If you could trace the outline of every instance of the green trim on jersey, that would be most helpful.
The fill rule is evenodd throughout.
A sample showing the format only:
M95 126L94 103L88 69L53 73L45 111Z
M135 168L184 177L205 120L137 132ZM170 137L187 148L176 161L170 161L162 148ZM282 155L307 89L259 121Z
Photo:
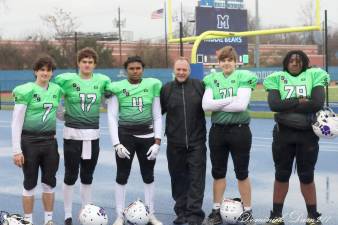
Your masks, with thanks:
M223 72L218 72L212 73L204 77L203 81L205 85L206 89L211 87L213 94L213 99L223 99L229 97L237 96L238 88L251 88L253 91L256 87L257 81L257 76L253 73L249 71L245 70L235 70L231 75L225 76ZM212 112L211 119L212 123L223 124L246 124L250 122L250 118L248 110L241 112L222 112L220 111L216 112Z
M319 68L310 68L303 72L297 76L293 76L286 71L276 72L271 74L265 78L263 83L264 87L267 91L270 90L279 90L282 100L290 98L298 98L303 97L310 98L311 96L312 89L317 86L325 86L329 84L330 78L328 74L323 70Z
M15 104L23 104L27 106L23 126L23 130L36 133L55 132L56 128L56 112L62 96L62 90L59 86L55 84L50 82L47 90L38 85L34 82L30 82L25 84L17 86L13 91L13 93Z
M55 79L55 82L60 85L63 90L65 94L64 98L65 98L64 104L66 112L65 113L65 126L80 129L99 129L99 115L100 111L101 101L111 81L109 77L105 75L97 73L93 74L91 79L86 80L81 78L78 74L74 73L66 73L58 75Z
M140 84L130 84L127 79L116 82L112 82L109 88L111 92L117 96L119 103L119 124L122 125L148 125L152 124L153 118L152 113L152 109L153 99L160 96L160 92L162 85L160 80L153 78L143 78Z

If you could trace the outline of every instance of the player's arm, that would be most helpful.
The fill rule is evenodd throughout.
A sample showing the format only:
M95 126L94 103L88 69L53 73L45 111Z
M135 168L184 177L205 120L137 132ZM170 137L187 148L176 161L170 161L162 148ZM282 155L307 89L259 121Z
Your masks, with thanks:
M218 100L213 99L213 93L211 88L206 88L206 89L203 96L202 103L202 107L204 111L222 111L222 108L228 105L233 101L233 97L228 97L224 99L216 99Z
M107 100L107 107L108 121L108 125L110 133L110 135L113 146L120 144L119 138L118 135L118 117L119 105L118 100L116 96L113 96Z
M161 143L162 122L162 117L161 108L160 97L154 97L152 108L153 124L154 130L155 144L156 144L160 145Z
M153 123L154 129L154 135L155 141L153 145L151 146L146 154L148 160L155 160L158 154L160 149L161 139L162 121L161 106L160 101L160 97L154 97L152 108Z
M166 93L165 87L167 86L163 86L161 89L160 96L161 109L161 113L164 114L167 112L167 99L165 98L166 94L165 91Z
M252 91L251 88L239 88L237 91L237 95L230 104L227 105L222 108L222 111L227 112L241 112L246 110L250 101Z
M60 86L59 95L59 103L58 107L56 111L56 116L59 120L64 121L65 121L64 115L65 113L65 109L63 104L64 104L65 93L63 89Z
M325 90L323 86L317 86L312 89L311 97L310 99L304 98L299 99L299 103L295 109L294 108L293 112L302 113L310 113L319 111L324 105L325 97Z
M60 103L58 107L56 112L56 116L59 120L64 121L66 120L64 118L65 110L62 104Z
M113 145L114 148L117 154L120 158L126 158L130 159L130 152L120 143L118 135L118 122L119 104L118 100L116 96L112 96L111 98L107 100L107 104L108 124L110 135Z
M21 137L24 121L26 111L27 107L25 104L15 104L14 107L13 113L11 126L12 134L12 140L13 156L13 160L16 165L20 167L24 164L24 157L22 153L21 146Z
M299 102L300 101L296 98L291 98L282 100L280 94L279 90L271 89L272 90L268 90L268 103L271 110L271 111L276 112L287 112L294 109L294 108L298 106Z

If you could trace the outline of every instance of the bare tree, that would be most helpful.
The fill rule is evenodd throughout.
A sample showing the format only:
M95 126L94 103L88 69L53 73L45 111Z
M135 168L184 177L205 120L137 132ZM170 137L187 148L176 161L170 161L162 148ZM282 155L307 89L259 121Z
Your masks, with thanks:
M77 18L72 15L71 12L66 11L61 8L55 8L53 14L49 14L41 16L41 19L45 22L48 27L52 27L56 36L61 37L63 37L70 34L70 33L74 33L79 26L79 23L77 22Z
M247 23L248 28L247 26L248 31L252 31L257 30L257 28L255 18L248 10ZM251 36L249 37L248 38L248 43L255 43L256 39L255 40L255 36Z
M329 65L332 66L337 66L338 64L338 32L337 30L333 32L329 35L328 40L328 49L329 49L328 53Z
M73 41L69 37L73 36L73 35L78 27L79 27L79 23L77 22L77 18L71 14L72 13L64 10L65 9L59 8L55 8L53 13L41 16L41 18L45 23L48 27L53 29L55 39L56 39L60 42L61 46L61 55L66 58L70 59L71 58L75 58L73 45L74 45Z
M142 57L147 67L152 68L162 68L166 67L166 63L165 46L160 44L158 46L154 46L150 41L139 40L137 44L135 49L134 54L139 56ZM168 58L168 64L172 66L172 62L171 58Z
M18 47L13 45L9 42L7 43L2 43L0 46L0 70L3 70L24 69L25 61L24 63L24 58L22 53L22 49L21 49Z
M175 21L175 28L173 32L175 37L179 38L180 32L179 22L180 22L182 18L183 36L183 37L192 36L196 35L195 34L195 19L194 12L190 10L192 9L183 8L182 11L182 17L181 19L181 15L176 14L174 15Z
M305 26L310 26L315 24L315 20L316 20L314 13L315 15L315 8L314 1L309 1L302 5L302 6L300 10L300 16L299 20L302 21L304 27ZM303 32L303 43L306 44L315 44L315 36L314 31L309 31L311 32Z

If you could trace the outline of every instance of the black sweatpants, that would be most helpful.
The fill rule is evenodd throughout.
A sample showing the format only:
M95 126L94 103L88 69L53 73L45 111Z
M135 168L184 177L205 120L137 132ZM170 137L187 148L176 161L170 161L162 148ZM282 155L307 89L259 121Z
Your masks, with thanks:
M205 185L206 165L206 147L205 143L200 143L197 145L189 146L187 150L186 146L168 143L167 148L167 155L169 172L171 177L172 196L175 201L174 211L179 216L185 216L189 222L195 222L199 223L203 221L205 214L202 209Z

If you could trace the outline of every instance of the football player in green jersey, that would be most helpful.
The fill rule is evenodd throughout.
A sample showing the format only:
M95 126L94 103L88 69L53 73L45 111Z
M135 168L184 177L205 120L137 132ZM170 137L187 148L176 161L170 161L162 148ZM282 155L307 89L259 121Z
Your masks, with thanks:
M77 60L79 69L79 74L71 73L60 74L55 78L55 82L60 85L64 92L65 120L65 125L63 133L64 143L64 158L65 170L63 190L64 194L65 225L72 225L72 205L73 187L77 179L80 169L80 176L81 182L80 189L81 201L83 206L91 202L91 186L93 178L93 174L96 166L99 154L99 120L101 100L105 93L110 82L110 78L105 75L93 72L98 60L97 52L90 48L84 48L78 52Z
M49 82L52 76L55 65L52 58L48 56L44 56L37 59L33 67L34 74L36 78L35 82L29 82L25 84L17 86L13 91L15 102L12 121L12 145L14 153L13 159L17 166L22 168L24 176L23 187L23 199L24 219L32 223L32 214L33 210L35 189L37 184L39 169L41 169L42 197L45 213L45 224L54 225L52 220L54 201L54 189L56 185L56 173L58 169L59 161L59 156L57 142L55 138L56 130L56 119L57 111L62 95L62 89L57 85Z
M284 224L282 216L282 212L284 201L288 191L289 184L289 180L292 170L293 161L296 159L297 170L300 182L301 191L305 201L308 213L308 217L306 221L306 225L317 225L322 224L319 219L320 215L317 211L316 192L314 180L314 170L318 155L319 147L318 143L319 139L312 130L311 123L312 115L318 111L323 107L325 99L325 87L329 81L329 75L321 69L317 68L309 68L309 59L304 52L298 50L288 52L283 61L283 71L273 73L266 77L263 84L268 93L268 102L272 111L276 112L275 117L276 124L273 130L273 139L272 150L275 167L275 177L273 197L273 207L268 224L275 225L280 225Z
M206 89L203 98L202 105L204 110L212 112L211 120L212 124L209 135L209 141L210 155L212 166L212 175L214 179L213 186L213 208L211 213L205 221L206 225L222 224L220 209L226 186L226 178L228 156L231 154L238 183L238 187L244 207L244 212L239 216L238 221L241 224L254 224L251 206L251 186L248 174L248 170L252 137L249 125L250 120L249 113L247 109L250 99L252 90L256 88L257 79L256 75L246 70L236 70L237 54L234 48L230 46L226 46L220 50L218 57L220 67L223 72L215 72L208 75L203 79Z
M110 90L113 94L113 98L108 102L108 115L111 138L116 152L116 158L117 170L115 190L115 198L117 218L113 225L123 225L123 210L125 207L125 192L126 186L130 172L133 158L136 152L140 166L141 174L144 184L145 204L149 207L150 215L149 214L150 223L154 225L163 225L154 215L154 169L156 157L160 149L162 122L160 99L161 82L157 79L151 78L142 78L144 69L144 64L141 58L137 56L133 56L128 58L124 65L129 78L127 79L111 83Z

